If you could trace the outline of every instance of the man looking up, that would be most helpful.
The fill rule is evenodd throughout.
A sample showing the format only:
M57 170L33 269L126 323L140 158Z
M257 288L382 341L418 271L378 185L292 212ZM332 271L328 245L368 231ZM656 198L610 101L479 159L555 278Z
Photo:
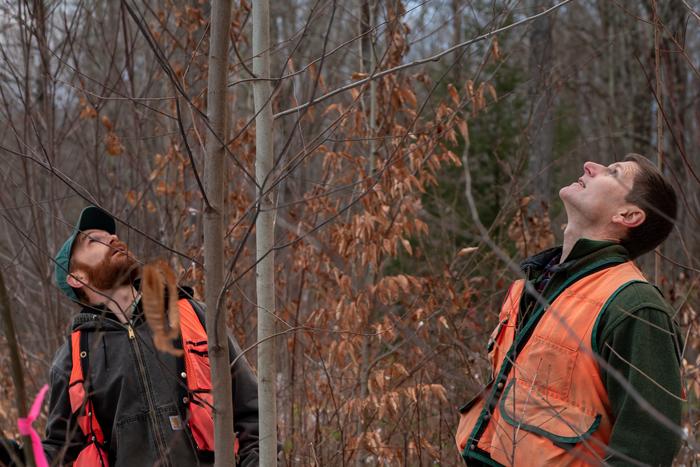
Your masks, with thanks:
M213 428L210 391L211 387L202 304L192 300L192 290L184 287L178 289L181 336L173 341L185 353L180 357L155 350L152 331L144 320L138 283L139 265L125 244L117 238L115 220L102 209L92 206L83 210L73 232L57 254L55 277L59 289L83 308L73 321L71 338L59 350L51 366L49 412L44 449L53 465L62 465L75 461L75 466L178 466L213 465ZM258 426L257 381L245 359L239 359L231 372L236 443L239 465L249 466L258 465ZM229 341L231 362L240 352L238 345Z
M567 216L563 245L540 253L524 261L522 268L526 280L518 280L510 287L488 346L493 378L483 391L460 410L461 418L456 437L457 447L468 465L670 465L680 446L681 437L640 405L631 392L635 392L677 427L681 420L680 333L672 318L674 313L656 288L647 282L632 260L658 246L671 232L677 209L676 192L652 163L640 155L630 154L623 160L607 167L591 162L584 163L582 177L559 191Z

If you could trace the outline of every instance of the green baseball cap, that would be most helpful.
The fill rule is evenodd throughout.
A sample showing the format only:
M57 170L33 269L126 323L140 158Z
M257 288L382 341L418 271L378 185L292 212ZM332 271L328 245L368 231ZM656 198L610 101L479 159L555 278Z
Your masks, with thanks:
M111 234L116 233L116 225L113 217L99 207L93 206L89 206L83 209L75 226L71 234L59 250L55 257L55 277L56 283L60 290L73 301L78 301L78 297L73 289L67 282L67 278L69 271L73 245L76 238L79 233L87 230L94 229L104 230Z

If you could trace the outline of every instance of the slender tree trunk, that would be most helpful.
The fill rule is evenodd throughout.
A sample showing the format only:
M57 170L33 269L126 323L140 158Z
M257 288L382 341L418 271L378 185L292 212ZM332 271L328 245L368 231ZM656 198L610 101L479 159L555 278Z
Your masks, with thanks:
M363 55L360 64L364 71L370 75L376 72L377 65L376 60L377 56L375 38L375 12L376 2L369 0L362 0L361 11L361 33L370 32L362 39L362 47ZM367 131L369 142L369 157L367 169L367 176L374 175L377 147L376 143L377 125L377 81L371 80L369 90L369 113ZM369 391L368 387L369 373L370 347L371 342L369 336L363 336L362 341L360 366L358 374L359 378L359 398L363 400L367 398ZM364 447L364 436L368 428L363 409L358 416L356 431L361 440L355 455L355 465L360 466L366 461L366 451ZM360 282L368 282L373 275L372 267L368 265L364 273L360 273L366 280L358 281L358 286L363 287L367 285ZM372 319L370 310L362 327L368 329Z
M530 58L529 63L531 84L530 88L531 114L529 136L530 141L529 160L528 164L530 181L534 184L533 189L536 202L532 205L536 211L541 211L542 203L549 199L550 185L550 178L554 130L554 121L552 112L553 98L551 75L553 62L552 27L552 18L549 14L533 22L530 38ZM544 9L552 6L550 1L540 7Z
M234 454L233 415L227 334L225 320L225 313L220 309L223 302L220 298L223 285L223 272L224 178L224 162L225 152L224 143L227 139L227 121L226 78L227 70L231 3L227 0L216 0L212 1L207 108L209 128L206 142L207 156L205 171L205 186L208 202L204 215L204 249L206 318L214 411L215 441L215 466L234 466Z
M376 151L377 115L377 81L373 79L370 83L370 123L369 127L370 131L370 157L368 174L371 175L374 173L375 165ZM371 31L369 35L370 41L369 74L376 73L377 62L376 64L376 52L375 33L373 29L375 26L375 5L369 5L369 27Z
M256 269L256 279L258 314L258 391L260 434L260 466L276 466L277 448L277 431L275 339L270 337L275 333L274 249L274 202L273 191L266 188L270 185L273 166L273 121L270 84L267 80L270 76L269 39L270 22L269 0L255 0L253 4L253 72L257 78L262 79L253 83L256 118L256 179L258 186L258 204L259 212L256 222L256 255L258 263Z
M654 26L654 56L656 85L655 86L657 98L656 115L656 126L658 165L659 170L663 171L664 160L663 149L664 145L663 124L663 111L662 76L660 54L661 36L663 32L661 23L658 14L656 1L652 2ZM657 286L660 286L661 274L661 259L659 255L661 252L661 244L655 249L654 264L654 281Z
M451 0L452 20L452 32L453 34L452 43L457 44L462 42L462 27L463 17L461 10L463 6L463 2L460 0ZM454 84L458 89L462 83L461 77L462 71L466 66L465 60L463 58L460 62L455 64L452 71L452 79L454 80ZM459 57L461 53L457 52L454 56Z
M18 414L19 418L26 417L27 413L27 406L26 391L24 380L23 368L19 352L19 348L8 295L4 282L2 271L0 271L0 313L2 316L4 335L5 334L10 352L11 365L12 371L12 377L15 387L15 402L17 406ZM23 436L24 447L24 451L26 466L31 467L35 466L33 454L31 447L31 439L27 436Z

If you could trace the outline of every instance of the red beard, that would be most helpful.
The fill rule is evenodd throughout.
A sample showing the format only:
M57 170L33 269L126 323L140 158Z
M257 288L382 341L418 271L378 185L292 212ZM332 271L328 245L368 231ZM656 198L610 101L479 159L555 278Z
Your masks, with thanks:
M100 290L110 290L116 287L126 285L130 285L138 275L137 261L128 251L127 245L119 241L110 243L111 250L107 253L105 257L95 268L79 262L74 263L74 269L83 271L86 275L90 286Z

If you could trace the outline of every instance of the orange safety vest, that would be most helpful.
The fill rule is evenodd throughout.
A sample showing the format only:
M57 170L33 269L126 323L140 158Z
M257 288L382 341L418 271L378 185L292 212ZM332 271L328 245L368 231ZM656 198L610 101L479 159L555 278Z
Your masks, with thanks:
M628 284L647 281L633 262L625 262L588 275L574 282L569 282L546 310L536 307L524 328L534 326L531 336L518 353L514 344L519 306L524 287L524 280L516 281L508 292L499 316L499 324L491 337L489 354L493 370L494 379L477 398L461 410L461 417L455 440L463 458L481 460L489 464L516 465L578 466L602 464L612 427L611 409L606 390L594 353L597 346L593 332L595 325L611 299Z
M184 400L188 410L187 423L198 451L214 453L214 443L213 401L206 331L202 325L190 301L182 298L178 303L188 396ZM104 435L92 407L92 402L85 392L82 362L86 362L88 349L86 343L81 343L81 330L74 330L71 335L72 353L72 367L69 388L69 394L72 412L79 413L78 422L89 443L80 453L74 464L77 467L108 467L107 454L104 449ZM239 443L236 437L233 452L238 453Z
M73 465L77 467L108 467L107 455L104 449L104 435L94 412L92 402L86 393L83 373L83 364L87 364L87 343L81 343L83 336L80 331L72 331L71 338L72 366L69 384L69 397L72 414L77 414L77 420L81 430L88 440L88 445L82 449Z

